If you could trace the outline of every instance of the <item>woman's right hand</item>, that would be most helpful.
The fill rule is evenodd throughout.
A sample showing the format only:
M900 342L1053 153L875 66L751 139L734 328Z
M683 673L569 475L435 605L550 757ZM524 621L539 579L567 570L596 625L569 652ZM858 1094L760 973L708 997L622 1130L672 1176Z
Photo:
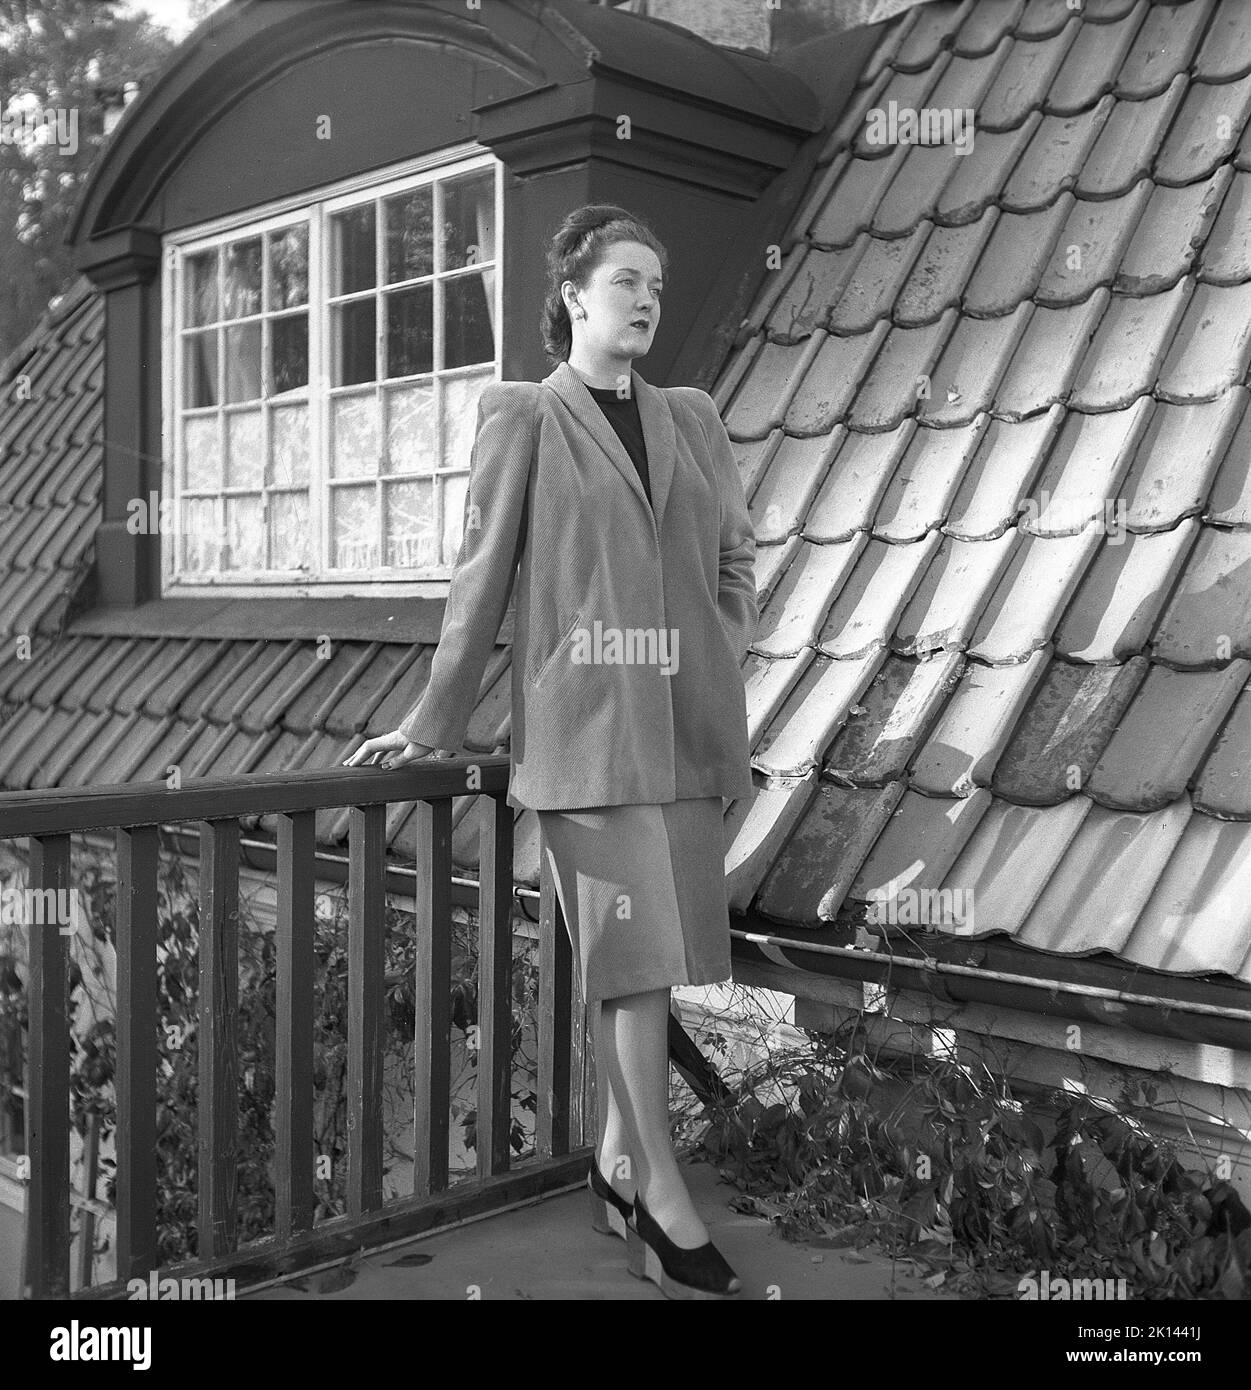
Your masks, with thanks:
M348 758L343 761L343 766L358 766L381 759L381 766L388 768L400 767L435 753L434 749L428 746L411 742L397 730L367 740ZM440 756L452 756L449 752Z

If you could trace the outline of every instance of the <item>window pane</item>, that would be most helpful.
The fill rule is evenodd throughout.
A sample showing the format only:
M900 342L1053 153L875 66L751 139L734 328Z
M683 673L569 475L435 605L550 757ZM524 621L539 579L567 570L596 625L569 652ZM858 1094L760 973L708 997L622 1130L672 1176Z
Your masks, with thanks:
M434 388L432 382L387 391L389 472L433 472L436 461L436 446Z
M310 567L309 540L309 518L308 495L304 492L285 493L279 492L269 495L269 525L270 569L291 571L306 570Z
M386 298L387 310L387 377L396 377L428 372L433 369L433 287L428 284L389 293Z
M493 176L488 170L443 183L442 269L446 270L476 264L494 257L494 197Z
M306 386L308 382L308 315L301 314L271 321L271 367L272 393L277 394Z
M215 414L211 416L189 418L184 421L184 488L189 491L216 490L222 486L222 458L219 429L219 417Z
M375 488L371 486L339 488L331 490L331 550L333 567L340 569L369 569L378 567L378 521Z
M427 186L387 200L385 204L387 252L387 282L392 283L428 275L433 272L433 189Z
M443 493L443 518L442 551L439 563L449 567L454 564L463 539L465 506L468 493L469 474L465 473L444 476L441 482Z
M248 324L230 327L225 330L225 402L232 403L256 400L261 397L261 353L262 333L260 321Z
M432 481L424 481L388 483L385 488L386 522L386 564L405 569L413 569L437 564L439 559L437 539L433 522Z
M226 497L226 544L222 559L222 570L249 570L264 569L264 540L262 500L260 494Z
M184 567L196 571L211 571L219 568L218 542L217 530L218 498L184 498L183 503L182 526L184 534L176 538L181 542Z
M468 274L443 281L444 307L444 357L443 366L449 368L493 360L495 353L494 339L482 274Z
M230 487L259 487L263 485L264 461L263 456L261 411L257 410L230 413L226 417L226 469L225 486Z
M358 476L372 477L377 475L379 447L378 408L374 395L370 394L339 397L332 402L332 434L333 442L332 477Z
M306 225L299 225L277 233L271 233L268 239L269 251L269 309L280 310L308 303L308 229Z
M349 385L375 380L375 304L373 298L337 306L333 311L334 385Z
M183 340L184 364L184 406L189 409L217 405L220 399L219 390L217 350L217 330L187 335Z
M444 379L442 386L443 434L443 451L441 461L445 467L468 468L476 423L478 398L486 385L492 378L492 373L475 373L470 375Z
M185 265L185 326L193 327L215 322L218 318L217 250L211 250L187 257Z
M280 486L306 485L310 479L309 406L301 404L274 409L271 415L271 461L269 481Z
M224 267L225 318L232 319L259 312L261 307L261 244L260 237L232 244L226 248Z
M346 294L374 287L376 280L375 205L371 202L335 215L332 220L334 256L334 294Z

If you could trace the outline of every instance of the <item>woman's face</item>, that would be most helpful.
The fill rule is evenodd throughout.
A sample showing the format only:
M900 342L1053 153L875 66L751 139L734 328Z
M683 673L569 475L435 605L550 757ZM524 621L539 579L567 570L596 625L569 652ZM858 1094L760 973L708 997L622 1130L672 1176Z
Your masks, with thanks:
M567 280L561 288L570 314L574 337L585 351L625 360L643 355L650 349L659 320L662 273L658 257L649 247L633 240L610 244L583 290ZM585 312L585 318L578 317L579 305Z

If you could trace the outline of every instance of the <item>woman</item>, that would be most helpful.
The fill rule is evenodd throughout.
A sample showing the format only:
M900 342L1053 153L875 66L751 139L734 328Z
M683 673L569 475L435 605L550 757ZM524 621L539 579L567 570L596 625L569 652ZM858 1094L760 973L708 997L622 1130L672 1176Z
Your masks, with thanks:
M429 682L418 705L394 732L365 741L346 763L395 767L460 746L519 566L512 662L511 805L536 809L591 1019L598 1076L598 1146L588 1174L595 1227L626 1237L630 1272L654 1279L671 1298L725 1297L741 1284L715 1248L686 1188L669 1138L667 1045L670 987L723 981L731 976L723 842L724 800L752 794L741 665L755 628L754 535L733 450L710 396L692 387L651 387L630 365L650 349L659 319L666 251L648 225L618 206L590 205L571 212L552 240L543 323L545 349L559 365L543 383L503 382L486 387L480 401L463 538Z

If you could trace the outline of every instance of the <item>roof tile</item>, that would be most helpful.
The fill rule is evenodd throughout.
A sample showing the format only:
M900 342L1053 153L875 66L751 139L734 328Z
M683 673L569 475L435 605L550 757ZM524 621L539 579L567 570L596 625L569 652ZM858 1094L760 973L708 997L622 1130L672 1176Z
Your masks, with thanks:
M945 519L950 502L988 422L988 417L983 416L970 425L955 429L917 428L874 516L873 534L880 540L902 543L917 540L940 525Z
M751 652L744 664L745 703L748 723L750 746L755 747L807 667L814 658L814 650L808 646L793 658L769 659Z
M1160 292L1192 269L1199 251L1210 232L1233 172L1229 166L1223 166L1207 180L1180 188L1155 187L1117 271L1114 284L1116 290L1133 295L1146 295Z
M1215 477L1205 518L1224 526L1246 527L1251 525L1251 412L1244 408L1235 435ZM1234 391L1245 400L1245 388L1239 387Z
M723 418L730 436L741 440L763 438L774 428L782 424L792 398L821 345L824 335L818 332L795 346L765 342L753 360L727 411L723 411Z
M886 114L891 102L895 103L897 112L907 111L918 112L929 103L929 97L950 61L949 53L936 55L935 62L913 71L905 71L893 66L887 75L887 82L879 91L875 107ZM852 141L852 152L871 158L882 157L888 147L881 143L870 144L866 138L871 129L868 120Z
M851 708L846 723L827 754L822 774L843 785L881 785L903 777L909 761L958 681L965 662L963 655L952 651L920 660L889 656L878 671L859 704Z
M1199 530L1199 523L1193 518L1168 531L1146 534L1123 533L1106 537L1063 618L1056 635L1056 651L1079 662L1118 662L1146 649L1152 631Z
M879 789L847 789L823 782L808 805L799 824L763 884L756 906L765 917L798 923L833 920L843 902L858 865L897 805L904 788L898 782Z
M869 332L851 337L834 337L819 331L808 342L819 346L815 357L805 358L806 371L785 410L784 424L789 433L801 435L824 435L845 417L862 380L891 329L888 320L880 320Z
M891 62L900 44L917 19L915 9L901 12L884 22L880 39L873 53L867 60L858 80L858 85L868 83L878 77Z
M1239 694L1214 746L1208 755L1195 782L1194 805L1197 810L1225 819L1251 820L1251 690L1244 688Z
M938 887L992 802L991 794L981 787L968 797L928 797L911 790L906 791L854 880L847 896L862 903L891 893L893 887Z
M1189 87L1156 161L1153 173L1157 183L1182 185L1206 177L1233 154L1251 107L1251 77L1250 73L1236 81L1213 85L1205 81L1195 81Z
M832 306L827 327L835 334L846 336L864 333L880 319L887 318L898 293L923 247L931 227L929 222L918 223L910 235L888 240L874 236L866 238L862 255L856 260L854 276L836 299L828 301Z
M989 207L983 216L972 222L957 226L935 226L930 232L895 302L892 317L898 326L916 326L936 320L946 308L956 305L999 215L997 208Z
M1187 69L1212 10L1213 0L1190 0L1179 5L1153 5L1148 12L1119 71L1115 90L1118 96L1140 101L1164 90Z
M766 602L784 571L801 548L799 535L790 535L782 544L764 545L757 548L754 567L758 600L762 603Z
M1251 918L1246 909L1251 897L1251 828L1242 823L1220 822L1195 811L1120 955L1149 969L1177 972L1224 972L1238 975L1251 948Z
M903 71L929 67L942 51L951 47L956 33L975 6L974 0L941 0L924 6L896 51L892 65Z
M913 759L911 782L913 789L931 796L969 796L977 787L988 788L998 761L1035 685L1045 673L1050 653L1046 647L1034 653L1026 662L994 667L970 660L936 725Z
M1014 527L991 541L961 541L946 536L898 623L892 647L901 654L918 655L944 648L962 648L967 644L977 621L1017 543L1022 539Z
M1200 280L1219 285L1232 285L1251 279L1251 173L1240 171L1233 174L1214 225L1202 249L1199 276Z
M732 449L736 459L746 498L750 502L775 453L786 436L780 427L771 431L763 440L732 442Z
M1116 519L1111 499L1116 498L1151 416L1152 398L1143 396L1130 409L1090 415L1069 411L1044 469L1026 500L1022 528L1037 536L1073 535L1095 522L1100 528Z
M1218 6L1194 62L1194 70L1197 77L1212 82L1225 82L1251 71L1251 18L1244 5L1224 3Z
M725 861L727 895L730 911L741 914L748 910L762 882L818 789L815 771L807 777L793 781L759 779L753 795L737 798L726 812L723 825L725 838L729 846Z
M858 533L851 541L822 546L803 539L762 609L756 635L752 643L753 649L766 656L788 656L797 653L803 646L815 643L823 618L866 543L865 533Z
M844 172L851 160L851 153L844 151L833 154L825 166L818 165L811 183L803 200L797 208L780 245L789 255L796 243L802 241L810 235L812 224L828 205L832 192L841 180ZM854 235L848 238L848 244L854 239Z
M1100 528L1093 526L1078 534L1058 537L1025 536L1022 544L1016 547L1010 562L983 611L968 648L970 656L992 663L1020 661L1049 642L1063 611L1101 542Z
M1251 661L1236 660L1215 671L1176 671L1153 664L1091 775L1087 789L1090 797L1111 808L1143 812L1159 810L1182 795L1251 671Z
M1161 530L1173 527L1181 517L1199 512L1207 500L1212 480L1226 452L1244 410L1247 388L1235 387L1210 402L1184 406L1157 402L1122 489L1126 505L1125 524L1132 530Z
M943 888L972 887L975 893L975 934L998 931L1014 934L1021 926L1092 805L1085 796L1073 796L1057 805L1045 808L1017 806L995 798L945 877Z
M956 170L943 189L935 205L934 220L945 225L958 225L978 219L996 200L1003 185L1031 140L1042 119L1038 112L1032 112L1021 125L1004 132L983 131L979 122L973 149L962 157Z
M813 498L822 483L832 457L841 442L843 432L840 426L828 437L819 436L803 439L784 435L754 494L750 509L758 544L777 542L801 528Z
M1060 32L1075 13L1073 7L1067 4L1067 0L1030 0L1015 27L1017 37L1037 40L1052 36Z
M995 771L992 786L996 795L1017 803L1052 806L1067 799L1084 786L1135 691L1148 671L1147 659L1136 656L1123 665L1086 666L1053 659L1021 715Z
M867 112L879 105L886 87L897 76L889 66L875 73L871 80L858 86L836 121L829 131L818 159L818 165L824 164L844 152L863 132ZM861 148L860 153L870 157L876 147ZM805 228L807 224L796 221L793 225L797 231ZM801 204L802 211L806 204Z
M1107 411L1125 407L1148 392L1161 376L1161 363L1167 353L1171 361L1183 336L1179 326L1195 306L1191 280L1188 276L1163 293L1139 298L1118 294L1113 294L1091 345L1082 360L1069 396L1069 404L1080 410ZM1196 355L1191 365L1193 375L1202 370L1200 347L1206 344L1213 353L1216 348L1205 338L1199 343L1203 328L1195 330ZM1198 381L1197 375L1187 378L1177 372L1178 382ZM1222 388L1216 385L1210 393L1213 397Z
M816 328L825 326L830 307L839 301L870 239L867 235L863 235L849 246L835 251L824 251L814 248L803 248L806 254L799 258L785 287L768 317L767 326L770 337L776 341L793 343L810 336Z
M854 428L875 431L892 429L916 410L919 386L931 375L935 361L950 333L957 315L955 309L948 309L935 324L916 328L892 328L858 390L847 414L848 423Z
M912 544L889 544L872 538L858 556L855 566L844 582L820 632L817 646L827 656L848 660L886 647L895 623L919 581L941 539L936 530Z
M906 236L921 220L931 220L943 188L964 158L952 144L913 144L888 190L874 212L870 225L876 236L892 238Z
M1023 420L1067 398L1074 376L1111 297L1107 289L1099 288L1087 301L1061 309L1038 307L1031 316L1017 349L996 391L994 410L997 415L1010 420Z
M1221 530L1204 524L1156 632L1152 649L1158 659L1180 666L1208 665L1251 653L1251 532Z
M1061 192L1073 189L1088 154L1116 103L1110 95L1087 110L1072 116L1045 116L1038 126L1031 142L1003 189L1000 204L1006 211L1029 212L1045 207Z
M1080 197L1099 199L1123 194L1142 178L1149 176L1164 136L1182 101L1188 85L1185 73L1179 73L1159 95L1145 100L1117 100L1078 176L1075 191Z
M1063 407L1056 404L1045 413L1020 422L991 419L949 510L944 532L963 539L987 539L1002 533L1007 527L1014 524L1023 500L1058 434L1064 415Z
M987 95L978 114L979 130L997 131L1016 126L1031 112L1041 108L1069 49L1083 26L1075 14L1052 36L1035 41L1016 38Z
M1026 0L1004 0L992 6L980 5L975 7L966 18L954 38L953 51L958 54L975 55L989 52L1014 30L1025 7Z
M917 417L927 424L943 428L967 425L991 407L996 389L1021 340L1035 306L1027 299L1009 313L989 320L961 316L932 373L929 393L918 402Z
M799 777L819 765L823 755L842 726L851 707L856 704L884 660L885 652L876 650L858 658L842 661L818 656L811 662L752 752L751 765L766 776Z
M1075 199L1065 192L1048 208L1028 214L1001 213L962 299L965 311L980 316L1003 314L1033 295Z
M909 418L892 431L870 434L847 431L806 520L804 534L807 539L824 543L847 540L858 531L867 529L916 428L915 422Z
M807 232L812 241L824 247L838 247L850 244L860 232L868 228L873 212L907 155L909 147L896 144L886 156L875 158L852 158L845 165L830 189L825 204L817 214Z
M1150 198L1153 186L1149 179L1144 179L1123 197L1096 202L1073 199L1064 225L1059 232L1052 255L1038 282L1035 297L1038 303L1057 307L1086 299L1097 286L1112 284L1121 260Z
M1058 952L1120 951L1159 878L1191 815L1185 798L1150 815L1136 815L1095 806L1084 819L1015 939L1023 945Z
M1077 39L1069 48L1053 82L1048 87L1043 109L1050 114L1070 115L1090 105L1112 90L1122 65L1148 9L1147 0L1139 0L1120 18L1096 25L1085 23Z

